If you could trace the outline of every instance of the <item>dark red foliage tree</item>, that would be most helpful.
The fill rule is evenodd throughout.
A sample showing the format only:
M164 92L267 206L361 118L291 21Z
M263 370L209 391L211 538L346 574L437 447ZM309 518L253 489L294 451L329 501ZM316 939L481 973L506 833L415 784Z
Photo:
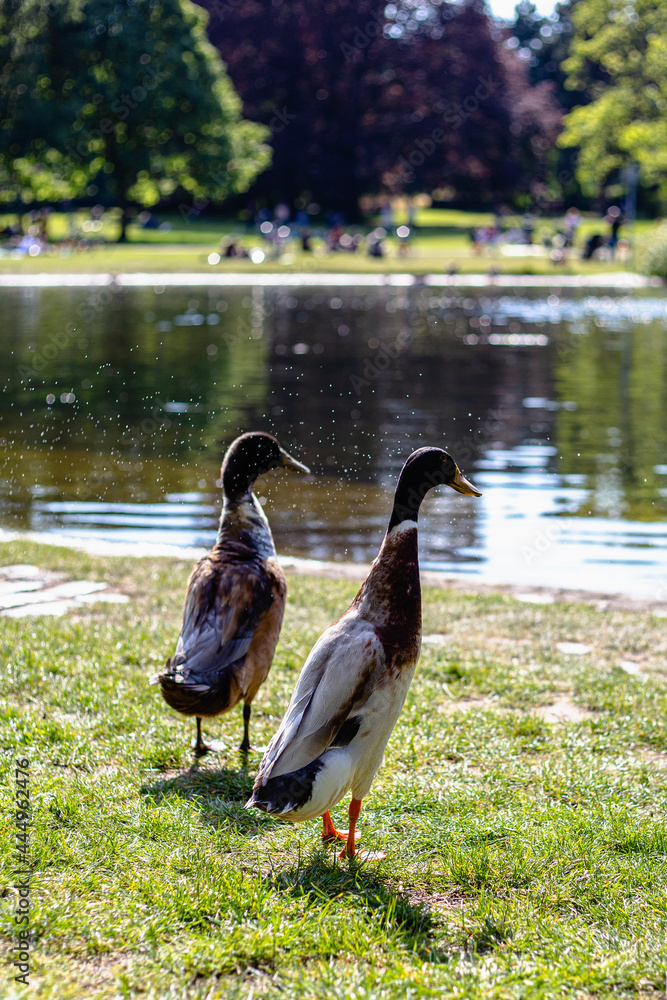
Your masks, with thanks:
M272 128L273 164L252 189L271 202L304 198L338 209L349 221L356 218L361 194L450 188L459 203L490 203L517 190L529 190L539 172L544 150L554 139L552 106L546 89L532 101L542 108L545 125L540 133L539 114L530 117L524 99L517 119L517 89L527 93L530 84L519 60L506 50L503 36L490 19L482 0L465 0L461 3L403 0L279 0L199 0L210 12L209 36L219 50L244 105L244 115Z

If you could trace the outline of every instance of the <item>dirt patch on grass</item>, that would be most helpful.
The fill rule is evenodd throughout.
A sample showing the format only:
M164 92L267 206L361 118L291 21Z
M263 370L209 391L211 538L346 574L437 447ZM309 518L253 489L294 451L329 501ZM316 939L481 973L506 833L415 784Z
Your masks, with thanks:
M556 701L550 704L541 706L535 709L534 713L547 723L578 723L594 717L594 713L578 706L572 699L567 696L562 696Z
M438 707L438 712L447 715L455 714L457 712L467 712L492 708L498 708L497 703L491 698L482 696L477 698L467 698L458 700L448 701Z
M667 752L647 750L638 753L637 756L640 760L651 763L653 765L662 768L667 768Z
M77 972L75 978L79 987L83 989L89 989L112 985L115 981L118 974L127 971L133 962L130 955L105 955L103 956L96 956L81 960L68 960L68 967L73 973Z
M465 897L460 891L455 889L443 892L432 892L414 887L405 887L401 885L395 887L395 891L399 894L413 906L421 908L426 913L433 914L461 906L465 901Z
M52 984L65 978L64 989L86 991L90 996L113 997L118 995L115 990L118 975L127 972L133 964L134 957L127 953L108 954L83 958L76 956L60 954L35 953L32 959L35 971L31 976L31 985ZM6 952L3 957L10 958Z
M552 702L530 709L528 713L505 706L499 705L496 699L485 696L448 701L438 707L438 712L447 715L490 709L505 714L514 714L518 716L523 714L536 715L545 722L554 724L561 723L578 723L595 717L595 713L579 706L567 695L561 695Z

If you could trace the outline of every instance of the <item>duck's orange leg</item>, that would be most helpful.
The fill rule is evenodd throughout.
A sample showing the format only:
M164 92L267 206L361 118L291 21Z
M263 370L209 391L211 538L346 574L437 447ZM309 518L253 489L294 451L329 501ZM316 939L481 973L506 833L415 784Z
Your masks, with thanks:
M345 848L340 853L339 857L344 858L356 858L361 861L372 860L383 860L387 855L383 852L372 852L364 850L356 852L355 841L359 835L355 832L356 825L361 809L361 800L352 798L348 810L349 824L347 840Z
M322 817L323 823L322 838L323 842L328 843L338 841L342 841L346 842L348 838L348 831L343 832L337 830L334 826L328 810ZM355 837L361 836L356 832Z
M361 800L352 798L349 806L348 813L349 821L347 842L345 848L340 852L340 857L346 857L350 858L354 857L356 853L355 842L355 831L356 823L360 813L361 807Z

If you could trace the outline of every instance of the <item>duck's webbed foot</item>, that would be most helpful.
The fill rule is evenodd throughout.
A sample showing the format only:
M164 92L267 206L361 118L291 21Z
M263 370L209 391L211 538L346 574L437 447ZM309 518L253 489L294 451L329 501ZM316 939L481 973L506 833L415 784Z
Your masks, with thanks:
M324 843L329 843L337 841L346 841L348 836L348 831L342 832L337 830L334 826L329 812L327 811L322 816L323 826L321 838Z
M347 842L349 835L349 831L344 832L336 830L331 819L328 811L321 816L323 821L322 840L325 844L337 841ZM354 834L355 839L360 837L360 833L356 832Z

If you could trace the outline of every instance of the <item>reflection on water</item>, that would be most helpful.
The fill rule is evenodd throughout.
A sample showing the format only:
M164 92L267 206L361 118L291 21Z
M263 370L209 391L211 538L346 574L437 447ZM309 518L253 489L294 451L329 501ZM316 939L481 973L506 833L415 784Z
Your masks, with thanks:
M505 581L667 595L667 339L667 298L645 293L603 296L444 292L417 286L406 288L83 288L3 289L2 352L0 526L65 534L208 545L217 523L219 462L225 446L242 429L269 429L317 474L308 479L275 472L259 481L280 552L317 558L367 560L374 556L388 515L391 489L404 458L414 448L430 442L447 447L485 495L478 501L439 491L426 500L422 522L423 565Z

